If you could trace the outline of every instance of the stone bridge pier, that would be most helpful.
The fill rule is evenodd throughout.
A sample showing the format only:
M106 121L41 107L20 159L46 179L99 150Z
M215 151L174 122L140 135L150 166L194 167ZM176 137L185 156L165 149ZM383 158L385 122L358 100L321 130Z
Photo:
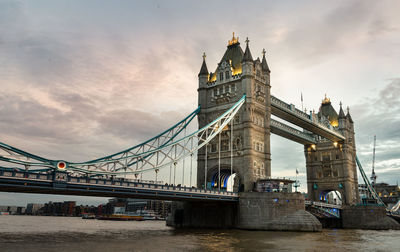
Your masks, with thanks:
M235 228L253 230L295 231L321 231L322 227L321 223L311 214L305 210L304 199L300 193L272 193L250 192L239 193L239 202L217 202L213 203L193 202L173 202L173 211L171 215L167 220L167 225L174 227L207 228Z

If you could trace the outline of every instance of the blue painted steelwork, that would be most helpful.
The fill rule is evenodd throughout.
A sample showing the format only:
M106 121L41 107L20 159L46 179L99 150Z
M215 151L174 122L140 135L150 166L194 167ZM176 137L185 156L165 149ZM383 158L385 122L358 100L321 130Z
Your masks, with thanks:
M118 175L135 174L135 175L139 172L145 172L167 167L172 164L176 164L178 160L185 158L187 156L191 155L210 141L221 132L226 125L230 122L241 107L244 104L246 96L244 94L243 97L230 108L212 122L200 129L186 136L157 148L139 153L130 155L126 155L116 159L108 160L103 161L106 163L114 163L119 162L122 160L134 159L134 161L125 163L125 169L135 164L142 163L150 163L149 158L153 157L155 154L160 153L166 157L168 156L168 160L159 166L152 164L152 167L137 171L122 172L116 171L109 172L107 171L103 172L99 171L90 171L87 169L78 168L77 165L85 166L89 166L97 163L69 163L69 170L71 170L89 173L94 173L99 175L106 174ZM195 139L200 142L193 149L189 149L185 146L189 145L189 141ZM175 153L177 152L176 147L180 148L180 156L174 158L167 155L174 152L173 147L175 147ZM205 131L211 131L206 138Z
M193 157L193 153L204 146L222 131L225 126L228 125L245 101L245 94L242 98L215 120L204 127L184 137L179 138L179 134L185 129L199 112L201 108L198 108L181 121L162 133L140 144L123 151L104 157L80 163L70 162L59 160L51 160L32 154L2 143L0 143L0 161L9 164L13 164L21 166L14 168L19 171L28 170L33 172L54 171L68 172L75 175L79 174L82 176L98 176L109 175L114 176L132 174L136 176L140 173L150 171L154 171L158 172L160 168L168 167L173 164L176 165L178 161L183 159L188 156ZM15 166L9 166L12 170Z
M198 108L182 120L173 126L156 136L142 143L117 153L100 158L81 163L65 162L68 167L75 164L92 164L101 161L109 159L121 154L137 149L162 136L172 131L180 125L183 124L183 127L173 134L166 142L158 147L163 147L175 138L183 129L187 127L193 119L200 111L200 105ZM7 151L13 152L30 159L41 161L41 163L36 163L29 161L18 160L14 158L7 158L3 156L0 156L0 160L6 162L29 166L46 166L50 169L56 169L57 163L63 160L53 160L47 159L19 149L11 146L4 143L0 142L0 147Z
M19 160L15 158L10 158L0 155L0 161L22 165L29 168L29 170L35 170L30 167L38 166L42 168L34 171L40 172L44 170L53 170L57 169L57 164L62 160L53 160L41 157L28 152L24 151L1 142L0 143L0 147L7 152L20 155L27 160ZM103 160L108 159L125 152L131 151L135 149L139 148L152 141L172 131L179 126L183 125L178 131L174 132L172 136L159 147L161 147L167 144L175 138L185 128L186 128L199 112L201 107L199 107L182 120L170 128L166 130L158 135L140 144L123 151L101 158L85 162L83 163L91 164ZM69 162L65 162L67 168L76 163ZM15 167L15 169L23 170L23 168ZM35 160L41 162L33 162L29 160Z
M193 119L200 111L200 105L199 107L185 118L170 128L156 136L142 143L127 149L114 154L110 155L100 158L85 162L83 163L86 164L90 164L98 162L103 160L110 159L114 157L141 147L149 143L171 131L177 127L184 122L184 126L180 129L169 139L166 142L159 146L159 148L163 147L169 143L187 127ZM81 163L73 163L69 162L69 164L83 164Z

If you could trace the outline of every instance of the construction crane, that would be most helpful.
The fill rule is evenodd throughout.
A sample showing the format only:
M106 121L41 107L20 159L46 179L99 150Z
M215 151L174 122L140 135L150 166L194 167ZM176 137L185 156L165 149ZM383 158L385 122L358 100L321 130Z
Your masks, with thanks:
M374 170L375 162L375 157L376 141L376 135L374 135L374 139L373 152L372 169L372 174L370 178L371 178L372 182L372 186L375 186L376 181L377 177L377 175L376 175Z

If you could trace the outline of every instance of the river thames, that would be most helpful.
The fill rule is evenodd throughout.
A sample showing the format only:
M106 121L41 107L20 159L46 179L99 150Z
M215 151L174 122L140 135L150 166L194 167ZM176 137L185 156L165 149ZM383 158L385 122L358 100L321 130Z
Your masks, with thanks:
M327 229L317 233L295 232L278 232L235 230L196 230L192 229L176 230L166 226L164 221L144 221L140 222L132 221L125 222L92 220L86 220L76 217L13 216L0 216L0 251L277 251L364 251L399 251L400 241L400 231L391 230L385 231L359 230Z

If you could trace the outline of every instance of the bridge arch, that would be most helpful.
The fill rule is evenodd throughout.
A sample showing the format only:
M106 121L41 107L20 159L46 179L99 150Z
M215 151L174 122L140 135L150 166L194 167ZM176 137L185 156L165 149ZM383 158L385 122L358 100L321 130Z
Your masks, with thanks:
M319 200L326 203L331 204L337 205L341 205L343 204L344 196L345 195L343 191L336 189L327 189L329 190L324 190L320 191L319 196Z
M222 165L221 163L220 170L220 180L221 178L220 184L222 185L221 189L223 190L232 191L239 191L240 185L241 185L240 176L238 169L232 168L232 175L231 172L231 166L229 165ZM209 169L207 176L207 184L213 188L218 188L218 182L219 178L218 171L218 165L216 165Z

